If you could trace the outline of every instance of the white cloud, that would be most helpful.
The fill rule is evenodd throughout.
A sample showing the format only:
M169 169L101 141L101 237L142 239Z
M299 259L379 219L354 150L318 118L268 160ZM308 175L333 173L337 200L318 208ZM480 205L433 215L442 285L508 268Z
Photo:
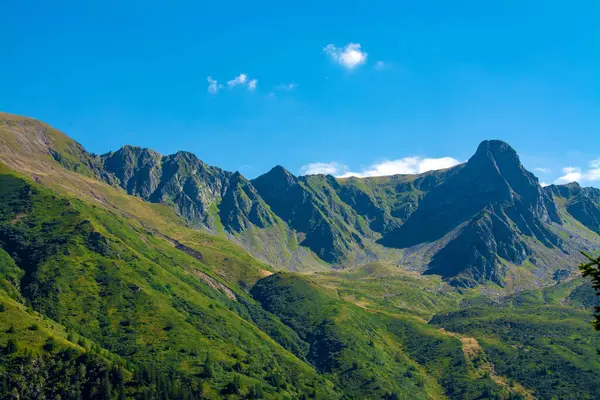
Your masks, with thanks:
M297 86L297 84L292 82L292 83L285 84L283 83L276 87L277 90L290 91L296 88Z
M213 78L209 76L207 79L207 80L209 84L207 90L209 93L214 94L218 93L218 91L224 86L220 84L216 80L212 79Z
M346 165L334 162L328 163L314 163L303 166L301 169L302 174L308 175L315 174L330 174L341 178L354 177L363 177L386 176L400 174L416 174L434 170L449 168L460 163L458 160L450 157L434 158L412 157L401 158L403 159L389 160L373 164L367 168L360 172L350 171Z
M337 48L334 44L329 44L322 50L327 54L335 61L344 67L350 70L366 62L368 54L361 50L361 45L357 43L348 43L344 48Z
M377 61L375 65L375 69L378 70L383 70L386 66L384 62L382 61Z
M551 171L552 170L548 168L544 168L538 167L533 169L535 170L534 171L542 173L550 173Z
M590 181L596 181L600 180L600 159L598 159L590 161L589 165L590 169L587 172L585 178Z
M301 174L306 175L326 174L335 175L340 175L345 173L349 169L345 165L334 162L325 163L321 162L314 162L301 167Z
M547 183L542 181L541 183L540 181L540 185L543 187L545 187L551 185Z
M410 157L394 160L388 160L374 164L365 170L359 173L355 173L362 177L379 176L386 176L400 174L416 174L434 170L449 168L460 163L459 161L451 157L433 158Z
M457 160L450 157L443 157L441 158L425 158L420 161L418 166L419 168L418 172L421 173L426 172L432 170L436 170L449 168L461 163Z
M555 184L564 184L576 181L581 181L583 176L581 172L580 168L572 167L566 167L562 169L563 174L565 174L554 181Z
M246 83L247 79L247 75L243 73L237 76L233 79L227 82L228 87L231 88L238 85L243 85Z
M253 91L256 89L257 83L257 79L253 79L248 82L248 90Z

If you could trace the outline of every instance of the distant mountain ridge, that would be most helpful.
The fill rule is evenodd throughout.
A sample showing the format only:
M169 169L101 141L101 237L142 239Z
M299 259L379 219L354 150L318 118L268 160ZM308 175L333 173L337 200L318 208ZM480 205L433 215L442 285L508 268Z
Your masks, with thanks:
M384 258L426 273L439 275L454 285L471 287L484 282L492 282L498 285L516 284L517 267L527 264L533 284L550 279L556 269L549 261L573 268L577 263L577 249L585 250L594 244L587 239L590 233L600 234L600 190L571 184L542 188L537 178L523 167L515 150L506 143L498 140L483 141L468 162L449 169L414 175L341 179L328 175L295 176L280 165L250 181L238 172L233 173L205 164L193 154L183 151L167 156L131 145L100 156L88 153L82 146L47 125L31 119L0 114L0 152L5 160L16 162L25 158L50 157L63 167L103 181L150 202L168 205L192 225L225 235L247 247L254 255L280 268L298 269L326 264L340 267ZM575 227L563 223L565 219L576 219L581 225Z

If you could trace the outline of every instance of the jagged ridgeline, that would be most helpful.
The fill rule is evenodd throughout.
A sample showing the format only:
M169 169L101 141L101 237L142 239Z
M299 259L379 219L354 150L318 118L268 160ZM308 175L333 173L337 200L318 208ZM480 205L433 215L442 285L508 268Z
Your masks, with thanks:
M38 121L5 115L2 142L5 156L24 154L38 158L50 156L65 168L96 178L150 202L169 206L192 226L225 236L248 249L253 255L277 268L296 270L358 265L377 260L384 260L421 272L440 275L450 283L461 286L473 286L483 282L492 282L498 285L539 285L551 281L557 269L572 270L579 260L579 251L593 248L587 229L597 233L600 229L600 212L598 190L570 185L541 187L536 177L523 167L516 152L506 143L494 140L482 142L469 161L453 168L416 175L341 179L326 175L295 176L280 165L253 180L248 180L238 172L233 173L205 164L193 154L185 152L164 156L152 150L131 146L100 156L93 155L61 133ZM579 222L576 226L568 222L574 219Z
M21 399L242 399L502 399L563 398L596 399L600 389L596 352L600 339L589 323L597 299L590 284L575 274L581 250L593 253L600 251L600 190L572 184L542 188L507 143L485 140L467 162L453 168L416 175L340 179L326 175L296 176L279 166L253 180L203 163L192 153L164 154L131 146L98 156L41 121L0 113L0 398Z

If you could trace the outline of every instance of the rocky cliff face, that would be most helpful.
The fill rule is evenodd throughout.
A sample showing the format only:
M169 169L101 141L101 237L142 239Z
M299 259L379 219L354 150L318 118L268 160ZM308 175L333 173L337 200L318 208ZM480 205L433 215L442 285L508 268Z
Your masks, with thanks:
M215 167L208 166L198 159L194 154L186 152L179 152L173 155L163 156L151 150L130 146L126 146L115 152L100 156L103 179L109 183L116 184L126 190L129 194L141 197L149 201L174 205L179 214L193 222L200 223L210 228L214 228L215 224L211 219L210 209L212 204L219 199L226 191L232 174Z
M277 223L277 218L270 210L267 205L250 182L237 171L230 178L228 187L219 204L219 214L222 224L235 231L239 232L254 226L261 228L266 228Z
M600 235L600 189L590 187L582 188L578 183L575 182L564 185L551 185L545 188L546 193L550 196L555 196L562 199L565 204L566 211L585 226L596 233Z
M447 179L444 183L433 188L421 201L418 208L399 229L384 238L383 243L391 246L408 247L419 243L437 240L461 224L471 219L487 206L501 203L513 217L516 225L528 232L538 232L540 222L560 222L555 205L542 189L536 177L524 169L515 151L506 143L499 141L483 141L477 151L460 171Z
M370 234L363 219L338 197L336 189L340 185L332 176L318 176L296 177L282 167L278 166L267 173L251 181L261 196L275 213L292 228L301 234L303 238L300 244L309 248L325 261L333 263L338 263L344 260L345 255L352 250L363 246L363 238Z

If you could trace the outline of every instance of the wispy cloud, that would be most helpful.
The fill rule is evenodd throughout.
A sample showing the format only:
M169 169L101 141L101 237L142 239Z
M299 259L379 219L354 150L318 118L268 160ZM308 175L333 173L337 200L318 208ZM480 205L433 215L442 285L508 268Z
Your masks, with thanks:
M538 167L533 169L535 170L534 171L542 173L550 173L551 171L552 170L548 168L544 168Z
M248 90L253 91L256 89L258 81L257 79L253 79L249 80L247 74L242 73L227 81L227 88L231 89L237 86L245 86ZM217 94L224 86L210 76L207 78L208 84L207 92L211 94Z
M382 61L377 61L374 67L377 70L383 70L386 66L386 64Z
M330 174L335 176L344 178L349 177L363 177L386 176L400 174L415 174L453 167L461 162L451 157L433 158L425 158L416 156L393 160L387 160L373 164L361 171L351 171L346 165L335 162L325 163L321 162L308 164L301 168L301 173L306 175L317 174Z
M590 161L589 165L589 169L586 174L586 179L590 181L600 181L600 159L598 159Z
M361 49L361 45L357 43L349 43L342 48L338 48L333 44L329 44L322 50L327 54L336 62L349 70L356 68L356 67L365 63L367 59L368 54Z
M323 162L316 162L305 165L301 167L300 171L302 175L311 175L324 174L335 175L335 176L343 174L347 172L348 168L346 165L335 162L331 162L327 163Z
M224 86L220 84L210 76L207 78L208 84L209 82L208 87L207 89L208 93L215 94Z
M275 88L276 90L289 91L290 91L296 88L297 86L297 84L293 82L291 83L283 83L279 85Z

